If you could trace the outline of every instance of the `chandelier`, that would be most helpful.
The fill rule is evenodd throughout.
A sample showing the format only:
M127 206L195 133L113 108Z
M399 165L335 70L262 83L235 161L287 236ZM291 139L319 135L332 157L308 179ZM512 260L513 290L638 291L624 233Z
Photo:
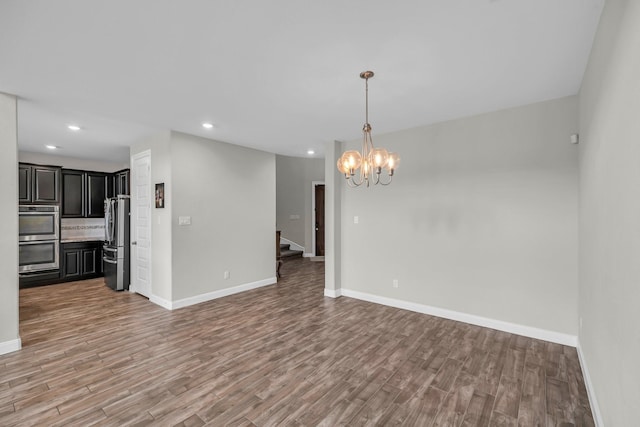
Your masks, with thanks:
M363 128L363 137L361 151L351 150L345 151L338 160L337 165L338 170L343 173L350 187L357 187L365 183L368 188L371 182L375 185L379 184L386 185L390 185L395 170L398 167L400 159L396 153L392 153L383 148L374 148L371 133L371 126L368 119L368 79L374 76L373 71L363 71L360 75L361 79L365 79L365 102L366 106L365 121ZM385 169L388 180L381 180L382 169ZM356 173L359 169L358 177L356 177Z

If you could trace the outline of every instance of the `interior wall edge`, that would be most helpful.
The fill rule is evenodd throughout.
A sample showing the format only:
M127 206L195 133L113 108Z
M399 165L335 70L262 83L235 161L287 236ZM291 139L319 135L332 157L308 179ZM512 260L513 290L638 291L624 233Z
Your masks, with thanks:
M154 297L151 301L169 310L173 310L186 307L197 304L232 295L270 285L277 284L277 279L275 276L260 280L235 286L197 295L173 301L167 301L157 297Z
M168 310L173 310L172 303L172 302L156 295L152 294L149 298L149 301L159 306Z
M342 288L341 295L365 301L434 316L462 322L515 334L568 346L576 347L578 342L577 336L550 330L543 329L465 313L422 304L380 296L373 294Z
M0 355L1 355L21 350L22 346L20 337L16 339L2 342L0 342Z
M324 297L337 298L341 296L342 296L342 289L333 289L325 288L324 291Z
M596 427L604 427L604 424L601 412L598 404L597 397L593 383L592 383L585 356L579 339L578 339L576 348L587 392L592 413Z

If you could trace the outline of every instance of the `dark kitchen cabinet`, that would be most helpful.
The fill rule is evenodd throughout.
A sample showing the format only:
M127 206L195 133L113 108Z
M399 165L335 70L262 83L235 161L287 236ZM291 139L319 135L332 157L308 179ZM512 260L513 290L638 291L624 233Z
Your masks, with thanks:
M109 198L117 196L116 191L116 175L114 174L109 174L107 177L107 185L106 190L107 192L106 197Z
M79 242L77 243L63 243L61 250L62 255L61 259L62 263L61 279L66 281L73 280L82 280L95 277L99 277L103 274L102 263L102 242Z
M109 175L104 173L73 170L66 169L62 171L62 182L63 192L62 201L62 218L99 218L104 217L104 201L107 196L109 189Z
M86 175L87 190L86 195L86 217L97 218L104 217L104 202L106 197L107 191L108 178L107 174L99 173L87 172Z
M19 203L31 203L32 199L31 195L32 193L32 170L31 166L19 164Z
M116 195L130 195L130 169L119 171L115 173L115 177Z
M33 186L32 195L34 203L59 203L60 199L60 169L47 167L35 166L34 165L32 178Z
M19 203L30 204L28 203L41 204L58 204L60 201L60 191L61 171L60 167L34 165L23 163L19 163Z
M108 175L107 178L107 187L106 194L108 198L113 197L120 195L130 195L130 185L129 181L130 173L129 168L124 170L118 171Z
M75 218L84 217L85 196L86 194L84 172L73 170L62 170L62 217L71 218Z

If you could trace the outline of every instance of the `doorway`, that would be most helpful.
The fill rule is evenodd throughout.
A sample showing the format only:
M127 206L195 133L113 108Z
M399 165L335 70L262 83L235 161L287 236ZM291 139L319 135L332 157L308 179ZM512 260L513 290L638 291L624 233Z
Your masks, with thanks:
M313 181L312 183L313 189L312 196L313 228L312 234L313 240L313 256L325 256L325 186L324 182Z

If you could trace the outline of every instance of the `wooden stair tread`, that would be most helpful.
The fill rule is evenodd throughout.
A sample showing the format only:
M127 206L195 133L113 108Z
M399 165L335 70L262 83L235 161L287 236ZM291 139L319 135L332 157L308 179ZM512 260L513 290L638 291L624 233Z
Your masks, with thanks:
M304 251L288 249L289 248L285 249L281 249L281 258L285 258L302 257Z

